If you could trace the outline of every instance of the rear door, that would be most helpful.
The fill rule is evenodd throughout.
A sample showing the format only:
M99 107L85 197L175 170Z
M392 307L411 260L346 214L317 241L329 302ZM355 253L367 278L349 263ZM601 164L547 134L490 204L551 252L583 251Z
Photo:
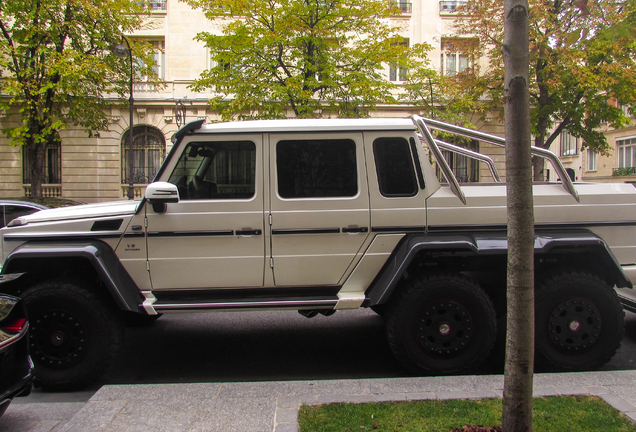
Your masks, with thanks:
M341 284L345 274L369 235L370 215L362 134L355 132L341 132L336 134L322 133L288 134L270 135L270 140L271 240L271 262L274 272L274 281L277 286L336 286Z

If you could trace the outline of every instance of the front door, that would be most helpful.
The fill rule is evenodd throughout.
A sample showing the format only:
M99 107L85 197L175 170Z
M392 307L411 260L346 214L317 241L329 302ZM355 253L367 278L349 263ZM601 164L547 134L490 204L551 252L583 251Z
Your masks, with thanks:
M146 205L147 225L148 259L153 290L178 289L182 288L199 289L231 287L262 287L265 267L264 203L262 177L262 137L258 135L224 137L202 136L182 146L183 152L173 157L161 179L177 185L179 192L179 203L168 204L166 213L155 213L150 205Z
M346 132L335 134L324 133L270 135L270 164L273 168L270 175L271 205L271 246L274 281L277 286L338 286L369 235L370 219L369 201L361 133Z

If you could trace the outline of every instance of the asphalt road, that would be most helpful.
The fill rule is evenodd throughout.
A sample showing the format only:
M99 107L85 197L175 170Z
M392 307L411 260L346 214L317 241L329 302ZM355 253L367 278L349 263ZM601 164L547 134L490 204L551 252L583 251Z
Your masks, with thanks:
M14 402L54 402L87 400L102 384L216 382L374 378L383 377L405 377L409 375L393 357L385 338L382 318L369 310L338 311L331 317L319 315L309 320L294 311L207 313L165 315L150 326L128 329L119 366L106 380L83 392L68 394L51 394L35 390L28 398L19 398ZM636 314L627 313L623 343L616 355L602 370L623 370L636 369ZM502 361L490 360L477 372L484 374L503 374Z

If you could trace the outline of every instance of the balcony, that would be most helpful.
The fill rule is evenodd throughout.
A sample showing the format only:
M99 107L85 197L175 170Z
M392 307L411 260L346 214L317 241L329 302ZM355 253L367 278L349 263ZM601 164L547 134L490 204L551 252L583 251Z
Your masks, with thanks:
M42 197L62 197L62 184L42 184ZM29 198L31 195L31 184L23 184L24 196Z
M612 174L614 176L629 176L636 175L636 167L626 167L624 168L614 168Z
M167 0L151 0L150 4L152 11L166 11L167 9Z
M400 1L391 1L391 6L399 8L403 14L412 14L412 3L408 2Z
M442 14L455 13L457 8L458 7L463 5L467 3L467 1L461 0L443 0L439 2L440 4L440 14Z

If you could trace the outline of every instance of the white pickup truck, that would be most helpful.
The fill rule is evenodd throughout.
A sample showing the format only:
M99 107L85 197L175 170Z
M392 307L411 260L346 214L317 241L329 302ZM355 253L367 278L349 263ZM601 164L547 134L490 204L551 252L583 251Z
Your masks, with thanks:
M489 357L497 335L505 331L507 231L506 222L506 188L488 157L460 149L434 139L429 129L439 129L502 145L503 139L414 116L410 119L341 119L248 121L203 125L201 121L190 123L175 134L174 145L142 201L114 202L46 210L16 219L0 232L4 263L1 290L24 299L31 320L30 343L37 385L50 389L80 388L99 378L113 363L122 341L126 316L150 321L164 313L278 309L297 310L307 317L360 307L371 308L385 317L388 342L400 362L415 374L448 374L472 369ZM636 188L627 184L572 184L554 154L541 150L541 156L552 159L562 181L535 185L536 349L537 363L564 370L582 370L599 367L611 358L621 343L624 312L615 288L624 289L626 308L636 306L628 297L636 269ZM477 158L490 166L494 182L458 185L439 148ZM448 182L441 185L428 156L434 157Z

